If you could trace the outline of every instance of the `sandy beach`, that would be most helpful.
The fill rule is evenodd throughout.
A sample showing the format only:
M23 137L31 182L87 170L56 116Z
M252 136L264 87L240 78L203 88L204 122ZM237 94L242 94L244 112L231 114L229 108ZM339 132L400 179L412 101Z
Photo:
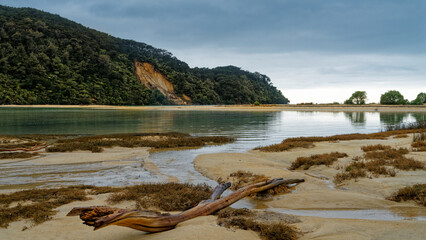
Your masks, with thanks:
M386 210L407 218L426 215L426 209L412 202L395 202L384 199L400 188L418 183L426 183L426 174L425 170L411 171L399 171L396 177L361 178L357 180L349 180L337 186L333 184L333 176L339 172L339 168L356 156L362 156L361 146L379 144L397 147L410 147L411 137L401 139L377 140L359 140L343 141L335 143L327 142L315 143L315 148L305 149L296 149L284 152L274 153L268 153L256 151L251 151L247 153L223 153L203 155L197 157L194 163L196 169L211 179L226 178L231 173L239 170L248 171L270 177L297 178L304 178L306 182L297 186L295 191L290 194L281 195L267 202L259 202L257 208L280 208L296 210L309 210L315 213L330 210L349 211L346 219L306 216L300 218L303 222L294 224L305 233L302 239L423 239L426 234L426 222L410 220L388 221L356 219L351 219L351 210L375 209ZM307 170L288 171L288 167L298 157L316 154L329 153L336 150L347 153L348 157L340 159L330 167L324 166L315 166ZM408 156L420 161L426 162L426 152L417 152L408 154Z
M262 105L258 106L252 105L186 105L182 106L178 105L176 106L122 106L100 105L0 105L0 107L21 107L28 108L26 107L35 108L78 108L101 109L132 110L139 110L180 111L184 110L185 111L350 111L355 112L359 111L374 112L403 112L407 111L414 112L426 112L426 105L381 105L377 104L357 105L345 105L323 104L305 105L287 104L283 105L277 104L272 104L270 105Z
M388 145L396 148L403 147L411 148L412 135L405 138L390 138L386 140L355 140L335 142L315 142L315 147L307 149L298 148L288 151L271 153L254 150L244 153L220 153L199 155L194 162L195 168L206 177L215 180L219 178L226 179L230 173L242 170L264 175L268 177L303 178L305 182L296 186L295 190L288 194L278 195L267 201L249 200L254 209L276 211L295 215L301 222L293 224L302 234L301 239L423 239L426 234L426 221L415 220L416 217L426 217L426 208L413 202L392 202L385 198L400 188L419 183L426 183L426 170L410 171L397 171L396 177L382 177L364 178L346 181L338 185L333 184L333 176L354 157L363 155L361 146L379 144ZM150 234L126 228L114 226L96 231L82 224L78 217L67 217L66 214L75 206L111 205L105 201L110 194L88 196L93 200L68 203L55 210L59 211L51 220L35 226L28 220L14 222L7 228L0 228L0 239L121 239L125 240L138 239L260 239L257 233L238 229L229 229L219 226L216 222L216 216L199 217L180 224L175 229L160 233ZM99 162L108 165L128 164L128 162L116 160L138 157L145 162L145 168L153 174L161 174L155 164L149 161L149 148L116 148L106 149L101 153L91 153L83 150L71 153L46 153L42 156L28 160L34 165L41 164L48 165ZM331 166L314 166L307 170L287 170L296 157L332 152L333 151L345 152L349 156L341 158ZM407 156L426 163L426 152L410 152ZM372 211L378 219L364 219L356 213L365 210ZM112 206L124 208L133 208L135 203L125 202ZM333 217L321 216L315 216L316 213L329 213ZM339 211L344 216L339 218L334 217ZM168 181L178 181L171 176ZM10 189L2 192L15 191ZM397 220L391 217L397 215Z

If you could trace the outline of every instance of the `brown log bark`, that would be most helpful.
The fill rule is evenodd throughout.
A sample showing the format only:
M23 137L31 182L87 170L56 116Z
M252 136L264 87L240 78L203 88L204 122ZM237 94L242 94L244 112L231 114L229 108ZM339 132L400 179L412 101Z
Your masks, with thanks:
M225 197L220 198L221 194L232 185L228 182L219 184L215 189L210 199L201 202L196 206L190 209L180 213L172 215L168 213L163 214L155 211L151 211L132 209L123 209L104 206L78 207L71 210L67 216L74 216L79 215L86 225L93 226L95 230L111 225L115 225L127 227L148 232L159 232L173 229L179 223L200 216L205 216L229 206L239 200L251 194L264 191L279 185L285 184L286 185L296 183L304 182L304 179L291 179L285 180L281 178L277 178L263 182L250 185L240 189Z
M8 152L19 151L27 151L25 152L37 151L45 148L49 146L47 143L41 143L43 144L32 146L34 147L26 148L2 148L1 147L0 152L6 151Z

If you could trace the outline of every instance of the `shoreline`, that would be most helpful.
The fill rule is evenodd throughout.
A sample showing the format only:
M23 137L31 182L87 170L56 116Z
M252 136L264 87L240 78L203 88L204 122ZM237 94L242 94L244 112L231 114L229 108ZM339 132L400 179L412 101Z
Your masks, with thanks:
M248 105L187 105L165 106L123 106L101 105L0 105L0 109L3 108L58 108L95 109L118 110L137 110L144 111L142 110L175 111L322 111L339 112L341 111L356 112L426 112L426 105L381 105L377 104L357 105L336 105L326 104L304 105L287 104L283 105L275 104L270 104L258 106L246 104Z
M297 186L291 193L279 195L268 201L249 200L256 211L287 209L302 222L291 225L297 227L304 235L299 239L377 239L396 240L409 238L421 240L426 233L425 221L412 219L417 216L426 216L426 209L411 202L395 202L384 199L399 188L417 183L426 183L426 174L425 170L409 171L399 171L395 177L362 178L337 185L332 184L332 178L339 170L339 166L348 163L355 156L362 155L361 146L376 144L389 145L396 148L410 146L412 139L411 134L404 138L391 138L384 140L355 140L332 142L316 142L313 148L299 148L284 152L262 152L255 150L239 153L217 153L198 155L193 163L195 169L210 179L225 178L231 173L239 170L248 171L269 177L304 178L305 182ZM90 195L93 200L72 202L57 208L58 212L50 221L34 226L29 221L23 220L11 223L8 229L0 228L0 238L9 239L41 239L47 236L60 240L69 239L97 239L101 240L114 239L130 240L135 239L248 239L260 239L258 235L251 231L228 229L217 225L215 216L204 216L195 218L180 224L173 230L152 234L115 226L109 227L95 232L91 229L82 225L78 217L66 217L66 213L76 206L112 205L105 201L110 194ZM129 164L128 157L140 156L147 170L152 174L161 174L153 163L149 161L149 148L111 148L102 153L79 152L65 153L51 153L43 158L33 158L34 163L53 165L59 161L63 164L72 164L73 159L83 162L102 162L109 165ZM336 150L347 153L348 157L339 160L331 166L315 166L307 170L288 170L289 165L298 157L316 154L329 153ZM351 211L370 211L377 215L381 211L402 216L399 220L351 218ZM310 216L296 214L303 211L320 211L332 214L341 211L350 215L341 218ZM426 152L410 152L408 156L426 162ZM130 201L111 206L125 208L134 208ZM114 158L109 154L117 154ZM120 157L123 160L113 160ZM98 155L99 159L92 158Z

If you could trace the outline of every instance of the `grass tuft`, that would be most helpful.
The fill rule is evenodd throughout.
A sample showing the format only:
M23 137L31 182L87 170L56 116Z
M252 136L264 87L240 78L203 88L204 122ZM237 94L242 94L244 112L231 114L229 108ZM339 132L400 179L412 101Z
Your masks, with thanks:
M268 240L293 240L298 239L299 232L295 228L284 223L278 223L266 221L261 222L256 220L256 214L251 211L247 209L224 209L219 212L217 221L219 226L223 226L228 228L232 227L241 229L246 230L251 230L257 232L260 236L261 239Z
M416 184L416 185L405 187L401 189L400 189L389 197L387 198L388 200L400 202L401 200L405 201L412 200L421 205L426 206L426 184Z
M378 145L374 146L367 146L367 150L373 149L377 148L377 149L381 148L385 150L377 150L367 151L364 155L364 160L357 159L352 162L341 172L337 174L334 178L334 183L340 183L343 181L351 179L356 179L360 177L366 177L368 171L375 176L384 175L393 177L397 175L395 169L406 170L411 170L424 169L424 164L425 163L403 156L409 152L407 148L399 148L399 149L383 147L377 147Z
M375 151L380 150L386 150L391 149L391 146L384 145L378 144L376 145L369 145L361 147L361 149L365 152Z
M340 158L346 157L349 156L345 153L333 152L332 153L322 154L311 155L310 157L298 157L292 164L289 169L291 170L295 170L301 167L303 167L304 170L308 170L311 166L318 165L324 165L329 166Z

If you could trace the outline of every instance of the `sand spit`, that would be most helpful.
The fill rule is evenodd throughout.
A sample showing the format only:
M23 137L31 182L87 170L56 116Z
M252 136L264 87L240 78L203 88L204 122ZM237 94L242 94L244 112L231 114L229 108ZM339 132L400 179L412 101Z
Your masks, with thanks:
M413 220L412 217L426 217L426 209L412 202L396 202L385 200L388 196L400 188L418 183L426 183L426 171L422 170L412 171L397 171L396 177L361 178L357 180L346 181L336 186L333 182L333 176L356 156L362 156L361 146L378 144L410 148L412 136L400 139L378 140L361 140L343 141L334 143L328 142L315 143L316 147L308 149L295 149L290 151L275 153L268 153L256 151L252 151L245 153L225 153L209 154L198 156L194 162L195 168L204 175L212 179L225 178L231 173L239 170L248 171L269 177L304 178L306 182L297 186L294 192L276 197L270 201L258 203L258 208L281 209L292 209L297 216L297 210L322 211L330 211L343 210L349 212L359 210L377 209L385 210L398 215L402 220L393 221L353 219L348 214L347 219L325 218L310 216L299 217L303 221L295 225L305 233L302 239L423 239L426 234L426 221ZM337 151L346 153L350 156L341 158L331 166L314 166L307 170L301 170L289 171L288 168L297 157L333 152ZM406 155L417 160L426 162L426 152L417 152Z
M396 106L371 104L367 105L336 105L326 104L304 105L300 105L288 104L284 105L274 104L257 106L247 104L249 105L210 105L172 106L122 106L100 105L0 105L0 107L22 107L45 108L78 108L101 109L132 110L157 110L170 111L172 110L177 111L181 110L186 111L348 111L355 112L359 111L382 112L426 112L426 105L421 106L413 105Z

